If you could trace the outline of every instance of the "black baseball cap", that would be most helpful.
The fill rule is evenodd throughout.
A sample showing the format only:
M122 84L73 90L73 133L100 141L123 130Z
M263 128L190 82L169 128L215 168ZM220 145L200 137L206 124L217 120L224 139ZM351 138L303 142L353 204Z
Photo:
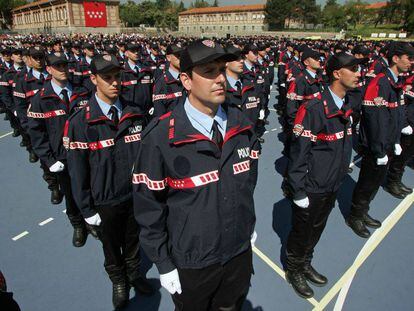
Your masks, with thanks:
M364 46L362 45L357 45L357 47L356 45L352 51L353 54L357 54L368 55L370 54L370 50Z
M95 47L93 43L89 42L85 42L83 45L83 48L86 49L94 49Z
M235 55L224 50L224 48L220 45L211 40L203 40L201 41L197 41L191 44L184 49L181 54L180 61L180 71L184 72L198 65L201 65L212 62L216 60L221 59L227 62L232 61L238 59Z
M45 56L45 52L43 48L39 47L31 47L29 50L29 55L32 57L43 57Z
M404 54L410 56L408 57L413 57L414 55L414 47L410 44L408 42L396 41L392 41L388 46L387 57L391 57L395 55L399 56L404 55Z
M180 54L183 50L183 49L180 43L176 43L178 44L172 44L168 45L166 49L166 53L167 55L174 54Z
M11 54L22 54L22 50L23 52L22 48L14 47L12 47L11 50Z
M308 47L304 49L301 56L301 60L302 62L309 58L311 58L317 60L319 59L320 55L320 53Z
M131 42L127 44L126 47L127 52L128 50L131 51L139 51L141 48L142 47L138 44L134 42Z
M226 46L225 50L229 53L234 54L238 59L242 53L242 50L239 48L238 48L232 44L231 44L227 46Z
M47 55L46 60L46 64L49 66L51 66L63 64L67 64L68 62L64 54L59 52L55 52L57 53L54 53Z
M334 72L332 71L338 70L342 68L347 68L352 67L361 63L365 60L363 59L358 59L353 56L349 54L344 52L340 52L331 56L328 60L326 67L326 70L328 74Z
M109 54L103 55L101 54L96 56L92 59L91 66L91 70L92 74L100 74L109 72L114 69L121 69L121 66L115 55Z
M255 53L257 53L259 51L258 47L254 44L248 44L244 46L243 51L244 54L248 54L251 51Z
M10 47L6 47L1 50L2 54L11 55L12 53L12 49Z

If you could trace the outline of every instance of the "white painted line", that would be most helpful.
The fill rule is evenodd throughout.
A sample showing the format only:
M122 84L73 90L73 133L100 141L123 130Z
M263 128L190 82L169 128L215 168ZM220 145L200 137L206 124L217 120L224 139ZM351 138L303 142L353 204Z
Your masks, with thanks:
M275 128L273 129L270 130L272 131L277 131L279 129Z
M25 236L29 234L29 232L27 231L25 231L21 233L12 238L13 241L16 241Z
M373 233L359 253L354 262L351 266L337 282L327 293L313 310L322 311L336 295L336 294L344 289L343 294L338 296L339 301L336 310L341 310L342 308L341 301L343 304L352 281L357 271L397 223L412 205L414 201L414 193L406 197L390 214L383 222L381 228L378 229Z
M266 130L264 133L265 134L269 133L270 132Z
M66 209L61 212L66 213Z
M10 132L9 132L0 136L0 139L10 135L14 132L12 131Z
M276 113L277 110L273 108L267 108L271 111L275 111Z
M55 219L51 217L39 223L39 226L43 226L54 220Z

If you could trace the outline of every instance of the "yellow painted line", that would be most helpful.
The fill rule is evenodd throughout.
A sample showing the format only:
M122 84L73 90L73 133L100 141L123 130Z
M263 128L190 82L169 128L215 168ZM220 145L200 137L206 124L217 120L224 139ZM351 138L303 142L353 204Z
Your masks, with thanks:
M0 140L1 139L7 136L12 134L14 132L12 131L10 132L9 132L0 136Z
M284 270L282 269L277 265L267 256L261 251L256 247L253 247L252 249L255 254L261 259L271 268L281 277L285 280L286 280ZM313 306L317 306L320 304L313 298L309 298L311 299L307 299Z
M323 310L350 279L353 278L357 271L366 260L372 253L391 230L398 222L414 202L414 193L406 197L394 210L386 219L383 223L381 227L374 232L369 239L351 266L337 282L327 293L313 310L316 311Z

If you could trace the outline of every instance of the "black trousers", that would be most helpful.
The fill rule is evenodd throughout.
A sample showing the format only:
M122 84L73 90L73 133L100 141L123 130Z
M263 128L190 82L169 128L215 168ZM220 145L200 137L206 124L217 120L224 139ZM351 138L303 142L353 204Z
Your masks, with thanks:
M279 85L278 91L279 93L277 97L278 100L277 109L283 112L284 115L286 115L286 111L287 95L287 88Z
M388 170L388 165L377 165L377 159L372 155L368 153L362 155L361 167L358 180L353 193L351 209L349 217L362 218L363 215L369 211L369 207L370 203L374 198L379 188L383 182Z
M414 135L401 135L400 143L402 148L402 153L398 156L394 156L389 165L388 175L387 177L389 182L400 182L405 171L405 167L408 163L414 154Z
M60 187L60 189L64 195L66 206L66 213L73 227L80 227L86 225L80 211L75 202L72 191L71 186L70 178L69 174L67 170L67 165L64 161L65 166L66 166L64 171L57 173L52 173L55 177Z
M174 294L172 297L176 311L234 311L241 310L249 289L251 276L253 272L252 259L252 248L235 257L224 265L216 264L210 266L202 269L178 269L180 281L182 289L182 294Z
M139 251L139 227L134 217L132 199L115 206L101 206L96 208L100 216L102 221L97 231L99 238L102 243L105 260L104 266L111 280L115 283L123 279L127 276L130 281L134 280L138 277L140 260Z
M50 171L46 164L41 161L40 162L40 168L41 168L43 172L42 176L44 180L47 184L48 185L48 189L52 191L52 190L60 188L59 187L59 183L57 174L55 173L50 172Z
M286 262L288 271L302 271L305 266L311 263L313 256L314 249L317 244L326 225L329 215L335 204L337 192L317 194L315 193L308 193L309 204L308 208L302 208L294 204L293 203L292 228L289 234L286 251Z

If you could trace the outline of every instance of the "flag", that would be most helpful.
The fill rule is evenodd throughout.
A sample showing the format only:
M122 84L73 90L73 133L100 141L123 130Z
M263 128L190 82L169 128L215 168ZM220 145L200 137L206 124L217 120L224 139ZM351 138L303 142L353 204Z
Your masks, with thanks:
M106 4L102 2L83 2L85 21L85 26L88 27L106 27L107 25L107 21Z

